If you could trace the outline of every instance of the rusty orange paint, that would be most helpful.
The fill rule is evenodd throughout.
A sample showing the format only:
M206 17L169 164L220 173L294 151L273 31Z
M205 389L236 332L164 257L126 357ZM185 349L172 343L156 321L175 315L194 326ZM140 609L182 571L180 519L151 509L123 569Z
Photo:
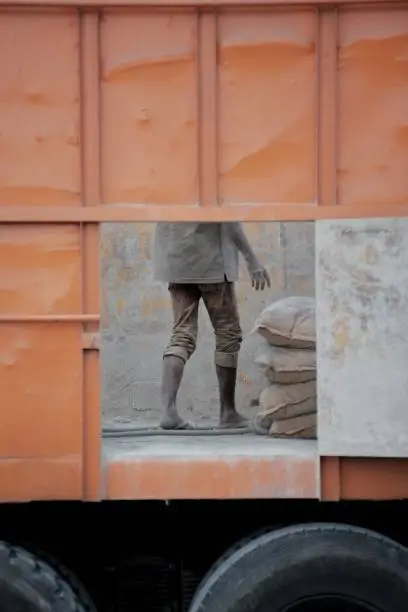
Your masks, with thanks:
M267 459L254 463L248 460L238 459L232 464L222 462L217 460L190 464L182 459L171 463L167 461L159 461L108 463L105 499L143 499L147 500L164 499L248 499L299 498L316 499L316 468L303 463L288 469L288 463L283 460L271 463Z
M321 499L325 501L354 500L395 500L408 498L408 459L377 458L327 457L321 457Z
M306 203L316 201L315 175L316 171L316 131L315 127L316 109L316 14L313 9L257 10L227 11L219 19L219 108L220 200L226 203L272 203L277 202Z
M39 226L21 225L0 226L0 276L1 280L0 303L0 316L6 314L21 315L26 314L45 315L81 312L81 289L79 279L81 268L80 245L80 236L78 227L74 225L59 226L55 227L46 225Z
M59 224L72 223L127 223L172 221L177 222L209 222L222 222L241 221L249 223L281 221L310 221L322 219L346 219L404 217L408 216L408 203L393 203L384 205L371 203L356 205L332 205L324 206L313 203L303 204L280 203L276 204L268 204L209 206L180 206L151 204L147 206L134 204L126 205L101 205L90 208L57 206L0 206L0 223L55 223Z
M0 459L0 501L5 502L27 502L40 500L76 500L82 498L82 482L83 474L81 453L77 455L58 457L19 458L8 458Z
M236 452L188 455L183 446L169 454L126 452L101 439L98 335L100 311L99 224L103 222L312 220L326 218L408 216L408 137L406 113L408 106L408 5L359 3L357 7L344 0L332 7L270 0L210 0L203 9L197 1L150 0L107 0L102 9L96 0L50 0L39 8L36 0L15 0L13 8L0 0L0 53L9 60L3 66L0 94L0 379L2 406L0 418L0 500L57 499L122 499L319 497L319 459L316 452L302 454L288 446L286 453L275 454L268 445L243 456L238 444ZM322 499L406 497L407 461L333 461L328 469L323 458Z
M81 394L82 376L81 347L82 343L80 322L63 320L65 313L81 318L80 285L80 247L78 226L69 225L56 227L42 226L4 226L0 228L0 276L1 280L0 303L0 387L3 391L3 409L0 415L0 459L6 456L8 463L3 465L4 474L15 469L29 471L28 463L48 457L47 466L58 460L74 462L81 478L82 446L82 421ZM7 320L8 315L12 315L15 321ZM46 322L54 317L58 320ZM21 466L25 460L27 467Z
M177 0L176 5L174 0L104 0L103 7L121 8L126 7L133 8L146 7L151 8L188 7L203 8L214 7L221 8L227 6L241 7L256 6L293 6L293 0ZM92 8L100 8L101 4L101 0L45 0L44 5L62 7L70 6ZM16 6L38 6L38 0L14 0L13 4ZM353 5L357 0L337 0L337 4L341 6ZM296 0L296 5L311 5L310 0ZM374 0L358 0L358 4L367 5L372 5ZM327 4L327 0L315 0L314 4L318 6ZM382 0L383 4L395 4L395 0ZM9 0L0 0L0 5L9 5Z
M54 10L18 11L11 9L2 9L0 17L0 55L13 59L3 64L0 90L0 205L22 204L43 205L74 205L80 203L80 185L79 148L76 143L80 141L80 97L78 72L79 22L77 14L73 9L62 11ZM43 34L52 31L52 36Z
M0 415L0 441L1 457L16 458L56 457L70 455L82 456L82 335L80 326L76 323L34 323L2 324L0 328L1 335L0 358L0 387L4 393Z
M338 105L338 72L337 68L338 48L338 33L339 11L336 6L327 6L322 8L319 23L318 48L317 52L318 60L317 72L318 76L317 97L318 124L317 145L317 195L320 205L326 207L330 206L334 207L338 204L337 177L338 127L337 123Z
M406 5L398 9L371 8L369 20L364 10L346 10L342 12L339 24L339 141L338 164L339 182L338 187L339 203L357 206L370 204L376 207L408 203L408 175L405 162L408 152L408 127L406 111L408 104L408 10Z
M153 439L143 451L143 440L125 441L121 444L114 441L105 441L105 487L104 494L106 499L236 499L295 498L314 499L318 496L318 468L317 455L313 444L309 445L309 452L272 453L273 442L258 439L254 436L249 441L252 449L247 453L248 445L226 438L218 445L216 440L203 438L195 440L171 440L155 444ZM267 450L256 452L262 442L265 449L265 441ZM230 451L236 447L236 454Z
M196 57L197 21L194 11L156 14L149 11L104 12L101 27L102 71L101 90L103 139L102 160L103 175L102 194L105 203L123 203L194 204L198 202L196 133L197 127ZM112 151L121 151L120 155L112 155Z
M100 153L101 138L100 127L100 57L99 53L100 39L99 16L93 12L85 12L80 23L80 77L82 101L82 144L81 151L82 203L84 207L91 208L101 204L101 176ZM88 501L96 501L100 500L101 484L100 462L101 452L101 441L100 437L101 425L99 352L87 349L83 354L82 412L83 416L83 487L82 498ZM100 309L100 267L99 244L100 229L97 224L82 226L82 268L81 272L82 306L83 311L88 314ZM99 330L97 322L89 322L84 329L86 334L95 336Z

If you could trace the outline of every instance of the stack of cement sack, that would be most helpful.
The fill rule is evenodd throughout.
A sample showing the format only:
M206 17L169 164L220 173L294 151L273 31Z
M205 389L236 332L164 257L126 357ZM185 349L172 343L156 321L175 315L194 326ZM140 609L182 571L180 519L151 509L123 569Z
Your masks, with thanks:
M257 433L269 435L275 437L316 438L317 418L315 301L308 297L289 297L277 301L265 308L256 320L254 330L265 339L255 362L265 375L268 385L262 392L259 398L260 411L254 420L254 428Z

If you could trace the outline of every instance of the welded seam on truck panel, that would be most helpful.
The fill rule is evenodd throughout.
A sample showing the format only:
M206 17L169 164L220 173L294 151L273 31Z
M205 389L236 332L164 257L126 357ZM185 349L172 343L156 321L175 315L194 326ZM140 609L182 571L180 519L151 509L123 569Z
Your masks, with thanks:
M214 10L209 9L198 12L198 64L198 138L199 182L200 204L205 207L218 205L218 143L217 62L217 25L218 21L217 14Z
M0 323L47 323L56 322L60 323L65 322L77 322L81 323L98 322L100 321L100 314L50 314L43 315L35 314L18 314L6 313L0 315Z
M367 203L357 205L345 205L319 206L315 203L291 204L231 204L220 206L199 206L147 205L121 204L86 207L68 206L20 206L16 205L0 206L0 223L100 223L105 222L114 223L161 222L165 221L180 222L225 222L232 221L255 222L290 221L308 221L328 219L391 218L408 216L408 203L397 202L382 205Z
M10 0L0 0L0 6L39 6L43 7L50 6L67 6L96 8L97 9L102 7L106 8L113 7L153 8L164 7L170 8L187 7L226 7L230 6L245 7L270 6L282 7L303 6L315 6L327 4L327 0L315 0L312 2L308 0L202 0L105 0L102 5L101 0L46 0L41 2L38 0L13 0L12 4ZM336 5L372 5L376 3L371 0L337 0ZM393 6L400 4L393 2L388 3ZM383 1L381 4L388 4Z
M81 165L83 210L101 205L100 147L100 24L98 10L81 13L80 68L81 82ZM86 349L83 353L83 495L85 500L97 501L101 498L101 433L99 359L99 351ZM82 308L85 313L100 309L99 297L100 287L99 226L95 224L81 227L82 295ZM89 323L85 328L85 333L94 333L98 331L97 323Z
M338 120L337 106L338 100L338 12L337 7L321 7L319 11L318 28L318 49L317 58L318 66L317 77L318 103L317 107L318 143L317 157L318 201L320 206L334 206L338 205L337 190Z
M317 122L318 128L317 175L318 197L319 205L325 208L338 205L337 157L338 153L338 114L337 110L338 96L338 11L337 7L320 7L318 15L318 52L317 56L318 66L317 78L318 90ZM317 480L319 495L321 500L335 501L340 498L340 468L339 461L328 462L325 458L319 457Z

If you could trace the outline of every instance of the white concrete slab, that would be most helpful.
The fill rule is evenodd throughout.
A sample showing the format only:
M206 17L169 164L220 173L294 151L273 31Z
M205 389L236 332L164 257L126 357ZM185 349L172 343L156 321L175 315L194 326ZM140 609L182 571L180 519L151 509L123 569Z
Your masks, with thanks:
M319 453L325 455L379 457L408 457L408 219L384 219L316 221L316 280L318 391L318 405Z

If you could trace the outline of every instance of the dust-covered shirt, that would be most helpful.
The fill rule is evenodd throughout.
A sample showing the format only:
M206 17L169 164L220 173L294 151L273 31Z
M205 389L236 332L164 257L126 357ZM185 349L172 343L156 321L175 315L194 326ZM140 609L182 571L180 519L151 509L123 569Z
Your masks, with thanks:
M226 223L194 223L159 223L156 227L154 241L154 275L156 280L172 283L193 283L191 284L222 282L226 280L233 282L237 280L239 263L238 250L232 240Z

